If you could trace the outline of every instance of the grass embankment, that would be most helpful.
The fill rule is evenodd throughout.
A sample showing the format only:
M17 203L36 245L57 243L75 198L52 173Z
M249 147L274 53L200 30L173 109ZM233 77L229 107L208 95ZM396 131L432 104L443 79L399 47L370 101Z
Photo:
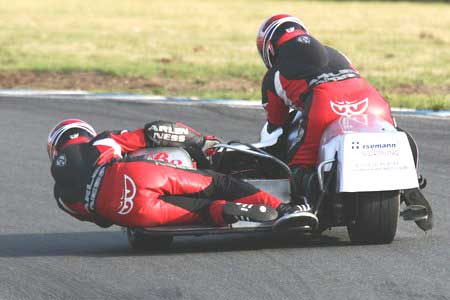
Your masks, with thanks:
M260 80L265 71L255 48L255 36L261 22L269 15L280 12L287 12L302 17L312 33L323 42L339 49L349 56L359 71L388 98L393 106L424 108L450 108L450 5L441 3L371 2L332 2L257 0L212 1L198 0L106 1L76 1L72 0L10 1L0 0L0 87L75 88L102 91L126 91L172 95L251 99L260 99Z

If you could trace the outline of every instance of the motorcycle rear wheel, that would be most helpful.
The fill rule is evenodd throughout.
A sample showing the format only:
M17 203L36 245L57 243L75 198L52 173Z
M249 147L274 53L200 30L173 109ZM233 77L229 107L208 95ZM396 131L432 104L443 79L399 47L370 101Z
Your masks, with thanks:
M379 191L375 192L364 192L352 194L356 197L356 217L353 223L348 225L347 228L350 238L353 243L364 244L388 244L392 242L395 236L397 229L397 225L399 217L400 203L400 195L399 191Z

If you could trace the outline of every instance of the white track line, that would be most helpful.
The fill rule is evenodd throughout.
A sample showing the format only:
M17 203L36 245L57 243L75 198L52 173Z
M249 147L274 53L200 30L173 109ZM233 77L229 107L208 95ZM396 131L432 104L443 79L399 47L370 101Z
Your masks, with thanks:
M170 97L146 95L111 93L92 93L85 91L59 90L0 90L0 99L6 97L19 99L24 98L70 100L99 101L114 101L121 102L144 103L158 103L167 104L190 105L221 105L231 107L239 107L258 108L262 109L261 105L259 101L216 99L201 99L193 97ZM431 118L450 118L450 111L442 111L422 110L399 108L392 108L392 112L397 115L410 116L419 116Z

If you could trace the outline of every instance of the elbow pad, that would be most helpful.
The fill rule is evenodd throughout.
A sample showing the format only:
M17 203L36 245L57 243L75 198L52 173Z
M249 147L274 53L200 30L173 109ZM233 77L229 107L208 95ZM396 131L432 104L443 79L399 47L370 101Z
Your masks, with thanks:
M205 138L201 133L182 123L167 121L154 121L145 125L144 130L146 142L149 147L177 147L184 148L197 163L199 168L209 168L209 163L202 151L202 149L205 144Z
M162 121L160 120L145 124L144 131L146 140L148 147L181 147L186 148L197 147L201 149L203 147L204 141L203 135L197 131L189 127L182 123L169 121Z

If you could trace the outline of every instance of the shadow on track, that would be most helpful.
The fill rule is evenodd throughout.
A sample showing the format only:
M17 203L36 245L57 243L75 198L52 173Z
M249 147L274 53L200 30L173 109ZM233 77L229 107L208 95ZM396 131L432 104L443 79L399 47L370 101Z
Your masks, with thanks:
M20 234L6 234L0 235L0 257L70 256L107 257L148 255L166 255L187 253L206 252L250 251L264 249L304 248L327 247L339 247L352 245L348 240L341 237L332 237L324 235L319 238L314 238L308 235L296 234L263 234L259 233L247 234L234 234L214 235L198 237L176 237L170 249L162 251L138 252L131 250L128 246L125 233L118 231L97 231L95 232L40 233Z

